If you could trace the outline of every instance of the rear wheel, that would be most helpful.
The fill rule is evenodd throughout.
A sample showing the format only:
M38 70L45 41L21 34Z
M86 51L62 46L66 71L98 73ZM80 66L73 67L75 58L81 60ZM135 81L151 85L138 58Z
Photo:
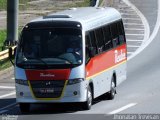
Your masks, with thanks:
M90 87L89 85L87 92L87 101L83 103L83 108L86 110L90 110L92 105L93 97L92 92Z
M116 78L112 77L111 84L111 88L109 92L108 91L108 95L107 95L109 100L110 100L114 99L116 92L116 88L115 79Z
M19 103L19 106L22 113L26 113L30 111L30 104L28 103Z

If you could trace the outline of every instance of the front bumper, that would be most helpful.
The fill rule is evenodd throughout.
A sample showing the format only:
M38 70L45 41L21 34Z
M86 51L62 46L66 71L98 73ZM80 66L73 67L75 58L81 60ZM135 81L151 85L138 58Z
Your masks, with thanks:
M17 84L16 85L16 99L18 103L63 103L68 102L66 103L71 102L82 102L86 101L87 95L87 89L88 83L85 79L85 81L73 85L69 85L65 84L64 89L60 97L54 98L36 98L34 94L30 85L28 86ZM74 93L76 92L77 94Z

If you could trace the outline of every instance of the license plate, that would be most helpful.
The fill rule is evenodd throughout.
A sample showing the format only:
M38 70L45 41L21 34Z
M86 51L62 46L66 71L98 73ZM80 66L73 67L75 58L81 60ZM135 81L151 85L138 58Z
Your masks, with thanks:
M52 88L43 88L45 89L40 89L40 93L44 94L45 93L54 93L54 89Z

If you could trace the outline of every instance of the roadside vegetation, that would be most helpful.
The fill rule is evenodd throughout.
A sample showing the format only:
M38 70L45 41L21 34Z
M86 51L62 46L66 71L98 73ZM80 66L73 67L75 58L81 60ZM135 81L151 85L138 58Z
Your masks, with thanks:
M3 44L6 39L6 30L0 30L0 51L2 51Z
M0 60L0 71L10 67L11 65L10 61L8 60L10 59L6 59L4 60ZM0 51L2 51L3 44L6 39L6 30L0 30Z
M8 0L0 0L0 10L5 10L6 9L7 1Z
M6 10L7 8L7 0L0 0L0 10ZM20 4L21 6L21 4L26 5L28 4L26 3L34 0L19 0Z

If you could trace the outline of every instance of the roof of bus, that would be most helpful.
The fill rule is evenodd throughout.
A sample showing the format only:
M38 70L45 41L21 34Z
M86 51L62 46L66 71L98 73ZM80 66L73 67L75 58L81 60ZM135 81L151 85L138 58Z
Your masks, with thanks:
M121 19L121 15L120 14L116 9L109 7L103 7L105 8L99 7L83 7L79 8L73 8L59 12L51 14L50 15L41 17L31 21L32 22L37 22L58 21L71 21L80 22L82 24L82 28L87 30L90 29L100 26L104 24L110 23L115 21Z

